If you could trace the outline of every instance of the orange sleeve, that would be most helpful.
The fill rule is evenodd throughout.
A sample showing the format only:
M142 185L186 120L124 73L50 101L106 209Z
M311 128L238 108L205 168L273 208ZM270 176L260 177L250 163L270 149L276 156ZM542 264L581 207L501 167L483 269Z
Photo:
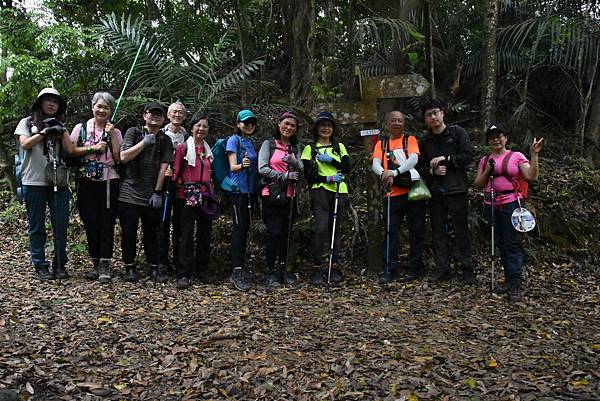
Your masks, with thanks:
M418 143L416 137L412 136L411 135L408 139L407 150L408 155L412 154L410 153L415 153L420 156L420 153Z
M381 160L383 160L382 147L381 142L382 141L378 140L375 145L373 152L372 158L377 158Z

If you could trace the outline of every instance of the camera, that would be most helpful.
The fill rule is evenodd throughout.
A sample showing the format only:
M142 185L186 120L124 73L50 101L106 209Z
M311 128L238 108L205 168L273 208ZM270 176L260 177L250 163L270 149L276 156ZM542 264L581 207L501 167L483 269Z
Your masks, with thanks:
M85 162L81 170L83 177L90 179L100 179L103 177L104 165L103 163L95 160Z

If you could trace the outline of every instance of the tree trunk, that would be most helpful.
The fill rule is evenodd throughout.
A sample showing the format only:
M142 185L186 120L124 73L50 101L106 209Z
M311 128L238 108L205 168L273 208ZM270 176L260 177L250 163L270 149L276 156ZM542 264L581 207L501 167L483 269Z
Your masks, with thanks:
M481 141L485 144L485 130L495 117L496 107L496 91L497 67L496 42L498 19L498 4L497 0L487 0L485 7L485 19L484 28L487 32L483 64L483 76L481 100L482 107L481 116L481 124L482 128Z
M288 48L290 49L290 92L289 97L292 102L300 106L304 104L310 97L311 91L312 75L313 53L313 45L315 18L315 0L281 0L282 10L286 27Z
M3 124L0 123L0 168L2 171L4 176L7 180L11 191L16 194L16 181L13 169L13 161L8 151L5 141L9 136L5 135L3 127Z
M591 105L590 115L586 131L586 136L585 157L592 166L596 168L600 168L600 80L597 80Z
M426 62L428 69L427 77L430 83L430 94L432 98L436 98L435 81L435 63L433 43L433 20L431 0L424 0L423 17L423 26L425 33L425 44Z
M240 4L239 0L233 0L233 5L235 17L237 32L238 30L238 37L240 52L241 64L244 65L246 64L246 58L244 41L243 30L242 18ZM242 107L246 107L247 90L246 86L246 82L244 81L242 86L242 90L241 97Z

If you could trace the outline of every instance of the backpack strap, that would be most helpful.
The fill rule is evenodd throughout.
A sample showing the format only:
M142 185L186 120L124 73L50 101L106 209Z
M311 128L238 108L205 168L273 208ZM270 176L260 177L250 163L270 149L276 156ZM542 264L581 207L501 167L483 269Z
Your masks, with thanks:
M510 150L509 150L507 155L503 158L503 161L501 166L500 175L505 177L506 179L510 181L510 177L508 175L508 165L511 158L514 152Z

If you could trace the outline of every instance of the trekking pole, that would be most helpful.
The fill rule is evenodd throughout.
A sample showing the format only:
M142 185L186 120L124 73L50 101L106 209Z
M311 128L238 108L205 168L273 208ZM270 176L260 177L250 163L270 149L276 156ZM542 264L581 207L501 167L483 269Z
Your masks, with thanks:
M131 77L135 66L137 62L138 58L143 46L145 43L145 38L142 38L142 40L138 49L132 65L130 69L123 88L121 93L116 104L115 109L112 115L111 120L112 121L114 121L119 109L120 103L128 85L129 81Z
M54 232L53 243L55 249L54 250L56 256L57 266L56 265L57 280L59 287L61 284L61 262L60 253L61 251L60 246L57 241L59 235L58 222L58 189L57 156L58 152L56 151L57 147L57 139L56 137L52 139L53 155L53 162L54 184L53 190L54 196L54 223L53 228Z
M390 229L391 219L390 215L391 209L391 189L386 187L387 205L386 228L386 260L384 270L385 277L389 277L390 267Z
M336 183L336 189L334 206L333 217L332 235L331 239L330 250L329 260L328 273L328 279L327 281L329 286L331 280L332 262L334 249L334 245L336 229L337 217L339 197L339 189L340 183Z
M491 255L492 259L491 266L491 291L494 292L495 288L495 222L494 185L494 173L495 163L493 159L489 159L489 163L492 169L490 176L490 192L491 214Z
M292 233L292 224L293 212L294 200L296 193L296 181L293 184L293 190L292 195L290 199L290 204L288 216L288 232L286 244L286 249L285 268L287 272L289 257L290 244ZM290 154L292 153L290 144L286 149L286 153ZM288 162L288 174L291 170L291 166ZM287 188L286 193L287 195ZM289 180L288 181L289 184Z
M159 267L163 249L165 243L164 228L164 223L166 220L168 209L169 196L168 183L165 189L163 205L158 232L158 246L156 270L155 269L154 280L155 284L156 284L159 272Z

